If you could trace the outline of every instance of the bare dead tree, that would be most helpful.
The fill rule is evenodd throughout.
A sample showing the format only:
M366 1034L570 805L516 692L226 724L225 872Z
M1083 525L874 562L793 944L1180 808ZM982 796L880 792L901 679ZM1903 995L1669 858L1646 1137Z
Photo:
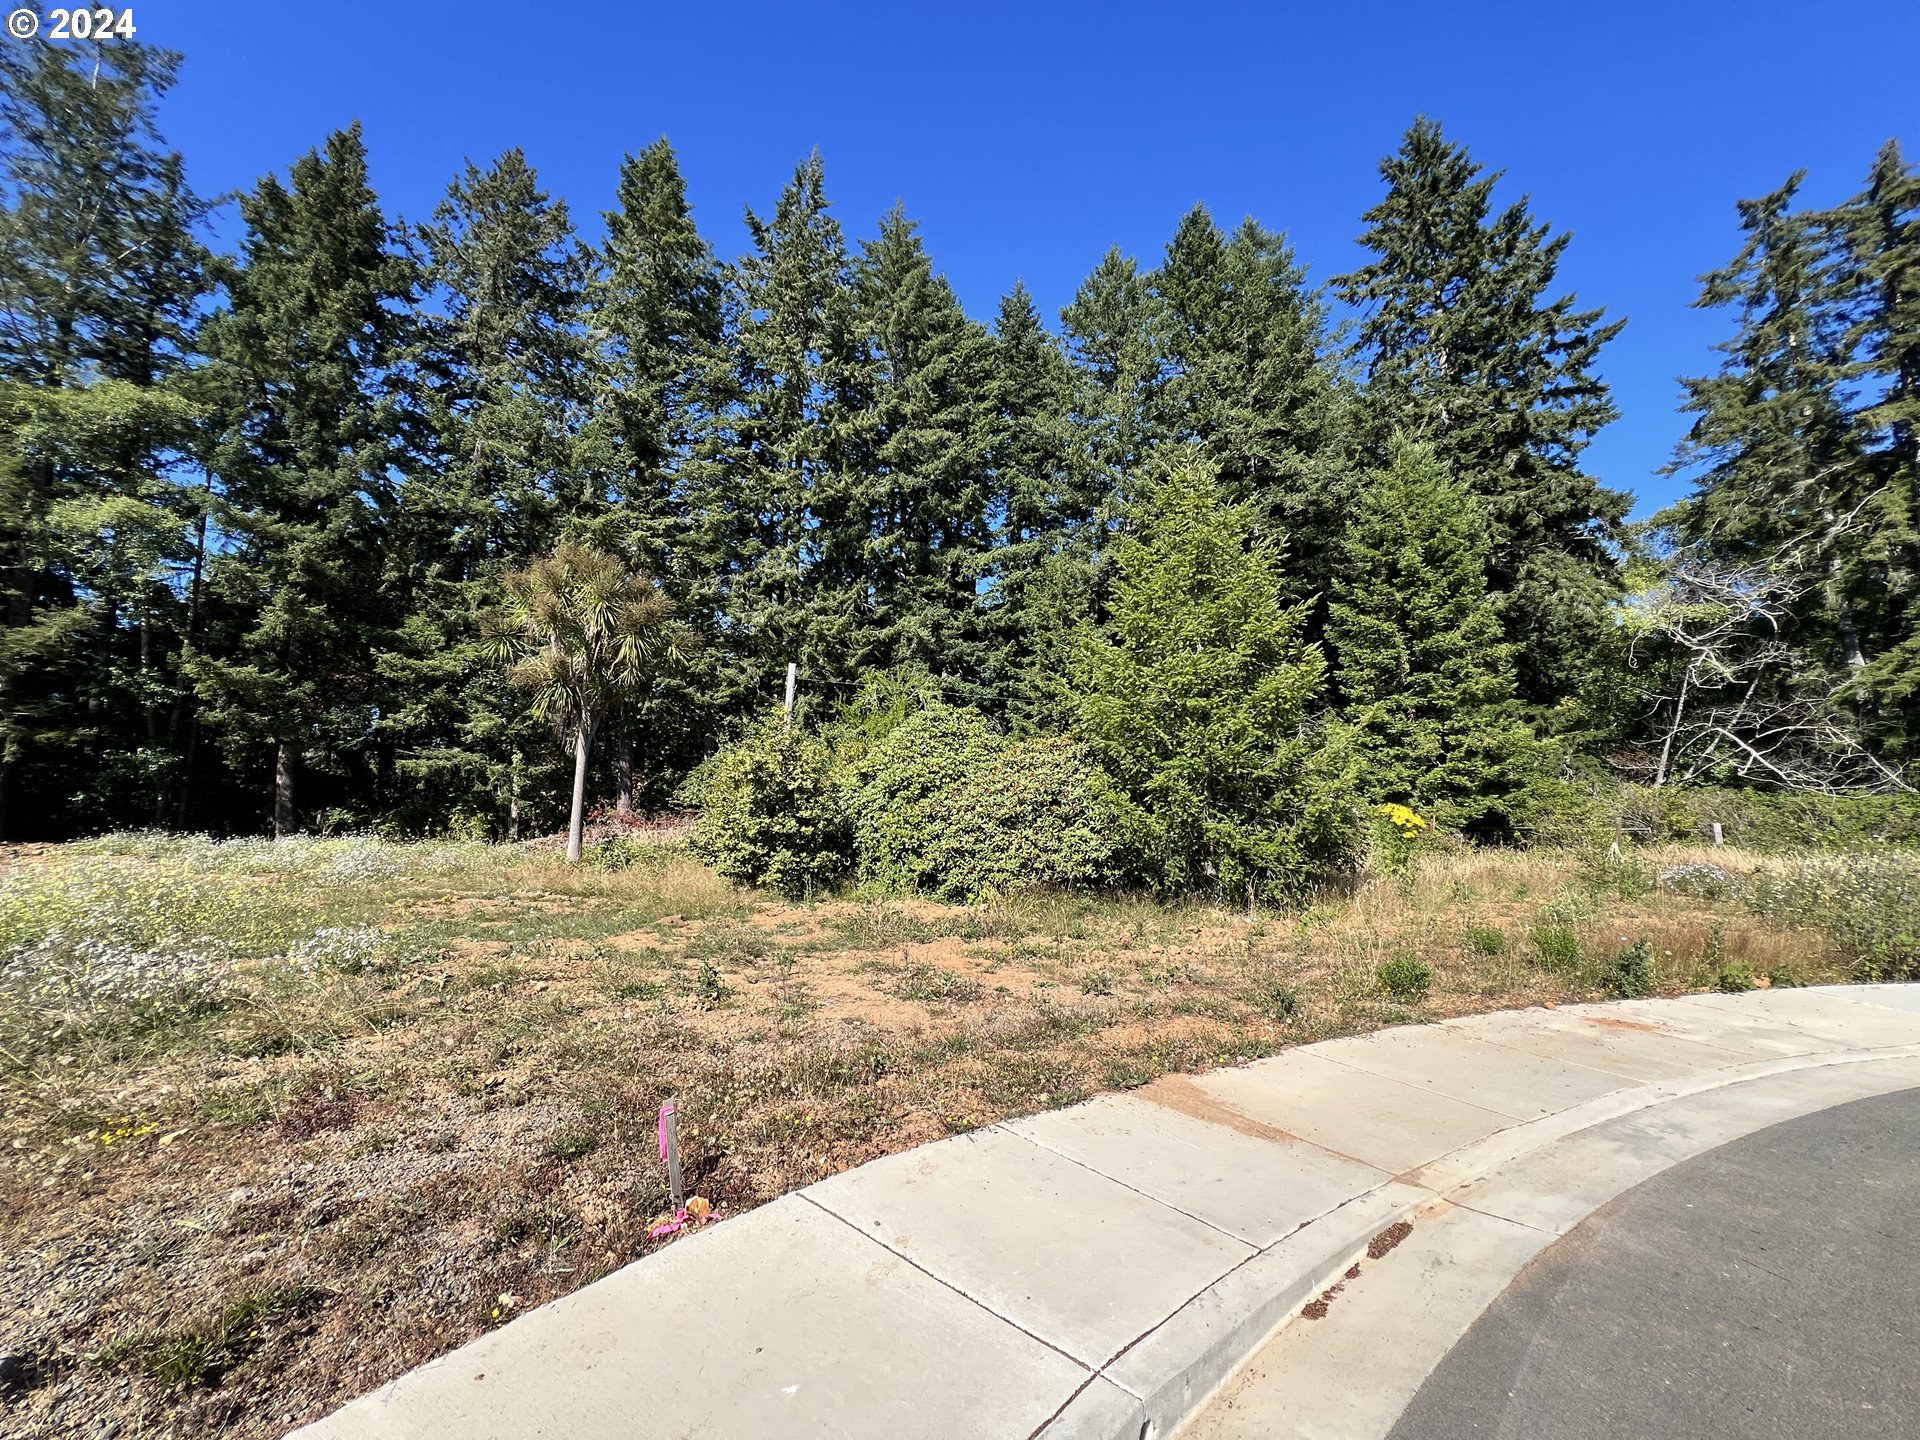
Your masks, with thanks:
M1665 578L1635 607L1629 661L1637 666L1642 649L1659 644L1677 662L1655 701L1660 745L1649 781L1653 787L1724 776L1799 792L1826 793L1912 791L1905 775L1873 754L1832 694L1806 690L1802 678L1812 671L1805 657L1785 636L1796 602L1820 581L1797 567L1736 567L1684 550L1669 559Z

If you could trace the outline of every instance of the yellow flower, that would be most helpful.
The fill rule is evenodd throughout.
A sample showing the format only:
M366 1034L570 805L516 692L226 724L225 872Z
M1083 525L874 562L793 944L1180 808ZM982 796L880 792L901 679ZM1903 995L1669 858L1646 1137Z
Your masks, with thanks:
M1380 811L1395 828L1405 837L1411 838L1427 827L1427 821L1406 805L1395 803L1388 803L1379 807Z

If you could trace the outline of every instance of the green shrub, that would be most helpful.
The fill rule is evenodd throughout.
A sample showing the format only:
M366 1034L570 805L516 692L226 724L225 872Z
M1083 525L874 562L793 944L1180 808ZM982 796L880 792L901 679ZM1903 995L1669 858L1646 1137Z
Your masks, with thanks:
M1643 938L1622 946L1601 968L1599 979L1602 987L1620 998L1639 998L1652 994L1655 985L1651 944Z
M1256 1002L1259 1010L1273 1020L1284 1023L1293 1019L1298 1010L1299 998L1297 990L1290 985L1276 978L1270 978L1261 985Z
M1069 887L1099 883L1110 875L1119 816L1111 786L1080 747L1066 739L1008 741L975 713L934 702L892 728L851 769L847 802L861 874L887 888L919 891L950 899L969 899L1026 886Z
M1534 948L1541 962L1546 968L1556 971L1570 971L1578 967L1582 958L1582 948L1578 937L1571 927L1558 922L1546 921L1536 926L1532 937Z
M850 833L830 753L825 743L798 730L789 730L775 717L723 752L702 778L701 793L705 807L691 837L692 847L726 877L800 898L833 885L849 868Z
M1824 934L1847 965L1863 978L1920 977L1920 855L1882 854L1799 861L1761 871L1749 879L1742 899L1759 914L1774 921L1811 926Z
M1410 952L1400 951L1378 967L1376 977L1382 989L1396 998L1409 999L1423 999L1431 987L1432 977L1431 967Z
M1717 986L1719 990L1729 993L1740 993L1754 989L1758 979L1749 965L1743 962L1736 962L1722 967L1717 976Z
M1476 925L1468 928L1464 936L1469 949L1482 956L1493 957L1504 953L1509 945L1505 932L1498 927L1485 925Z

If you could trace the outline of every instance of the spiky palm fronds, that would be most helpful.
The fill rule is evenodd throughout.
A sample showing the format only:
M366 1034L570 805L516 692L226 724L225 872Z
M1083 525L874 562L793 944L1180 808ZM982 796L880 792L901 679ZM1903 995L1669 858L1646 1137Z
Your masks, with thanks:
M619 557L585 545L568 544L505 578L502 609L490 619L487 634L495 657L507 664L509 680L532 694L535 713L571 728L593 728L601 717L625 703L661 665L679 659L687 647L686 636L672 621L673 606L650 575L630 570Z

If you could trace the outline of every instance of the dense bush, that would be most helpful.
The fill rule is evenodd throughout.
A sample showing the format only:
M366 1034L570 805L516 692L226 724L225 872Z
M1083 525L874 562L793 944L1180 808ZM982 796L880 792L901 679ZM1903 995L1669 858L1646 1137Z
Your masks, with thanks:
M849 769L847 804L862 876L882 885L960 899L1027 886L1069 887L1096 883L1110 876L1114 860L1117 810L1112 788L1081 747L1066 739L1009 741L974 712L934 703L898 723Z
M791 896L804 896L831 885L848 871L850 856L850 833L830 750L821 739L785 727L776 717L721 753L703 774L700 798L705 808L691 838L693 848L728 878L774 889Z

